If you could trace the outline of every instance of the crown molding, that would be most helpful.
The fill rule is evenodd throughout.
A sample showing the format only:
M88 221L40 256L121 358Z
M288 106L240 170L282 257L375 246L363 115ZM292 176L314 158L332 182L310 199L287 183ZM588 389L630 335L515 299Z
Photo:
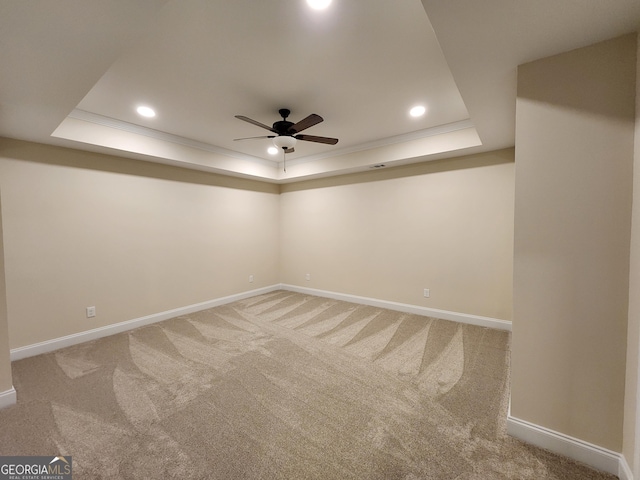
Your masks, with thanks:
M106 116L78 109L74 109L68 116L68 117L110 128L118 129L130 133L177 144L200 150L261 164L270 167L278 167L278 162L241 153L185 137L145 127Z
M138 125L113 118L79 109L74 109L67 117L110 128L117 129L130 133L185 146L230 157L253 162L269 167L277 168L283 165L282 161L271 160L244 154L204 142ZM470 119L463 120L399 135L384 138L344 148L334 149L318 154L306 156L295 159L287 160L287 165L297 165L382 147L449 133L475 127Z
M362 143L354 146L335 149L325 152L319 154L311 155L287 161L287 165L296 165L358 152L411 141L453 132L469 128L476 127L470 119L465 119L460 121L454 122L416 131L394 136L387 137L373 141Z

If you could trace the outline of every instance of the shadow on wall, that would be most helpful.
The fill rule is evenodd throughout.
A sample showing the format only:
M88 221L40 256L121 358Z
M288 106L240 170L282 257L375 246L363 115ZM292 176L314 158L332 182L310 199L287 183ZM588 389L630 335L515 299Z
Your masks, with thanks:
M610 47L611 42L619 42L620 37L585 48L577 49L572 52L571 62L567 62L566 53L547 58L542 62L536 61L519 66L520 71L526 70L526 75L520 75L518 86L518 97L546 103L631 122L635 122L635 104L626 100L635 97L635 59L629 59L628 49L614 49ZM635 43L635 33L625 36ZM606 52L606 55L598 54L598 50Z
M281 192L290 192L335 186L339 186L387 180L429 174L490 166L514 162L515 154L513 147L500 150L475 154L408 165L393 167L386 169L355 173L341 176L316 179L281 185Z
M279 187L275 184L201 171L160 164L149 161L131 159L92 152L32 143L28 142L0 137L0 156L11 159L90 170L144 177L186 183L210 186L217 186L266 193L279 193Z

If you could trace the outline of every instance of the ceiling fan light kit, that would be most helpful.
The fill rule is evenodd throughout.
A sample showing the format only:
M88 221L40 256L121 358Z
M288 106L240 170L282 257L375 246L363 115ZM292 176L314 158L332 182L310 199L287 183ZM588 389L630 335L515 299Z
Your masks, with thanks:
M291 136L284 135L282 136L278 136L273 139L273 142L275 146L285 150L292 149L296 145L297 141L295 137Z

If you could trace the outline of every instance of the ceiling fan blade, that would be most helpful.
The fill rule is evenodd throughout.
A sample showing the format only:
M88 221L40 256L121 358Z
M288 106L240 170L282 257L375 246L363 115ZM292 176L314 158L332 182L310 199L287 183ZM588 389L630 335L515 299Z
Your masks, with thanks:
M322 117L316 114L311 114L302 120L293 125L289 127L288 132L294 134L302 131L323 121Z
M286 154L287 153L292 153L296 150L292 147L290 148L288 148L284 150Z
M279 133L271 127L255 120L249 118L245 116L239 115L237 115L234 117L252 124L268 130L274 133Z
M335 138L324 137L308 135L301 134L294 137L298 140L308 141L327 144L333 145L337 144L339 140Z
M244 140L251 139L262 139L271 138L275 138L275 135L271 135L269 136L265 136L247 137L234 139L234 141Z

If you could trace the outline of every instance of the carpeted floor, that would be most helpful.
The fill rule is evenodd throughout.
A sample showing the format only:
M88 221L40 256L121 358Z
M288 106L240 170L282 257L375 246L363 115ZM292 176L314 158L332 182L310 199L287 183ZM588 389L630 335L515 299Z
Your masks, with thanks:
M611 479L615 478L522 443L505 435L509 372L509 333L285 291L277 291L14 363L13 372L19 403L0 412L0 455L72 455L75 479L127 478L278 479L436 479L440 480L541 479Z

